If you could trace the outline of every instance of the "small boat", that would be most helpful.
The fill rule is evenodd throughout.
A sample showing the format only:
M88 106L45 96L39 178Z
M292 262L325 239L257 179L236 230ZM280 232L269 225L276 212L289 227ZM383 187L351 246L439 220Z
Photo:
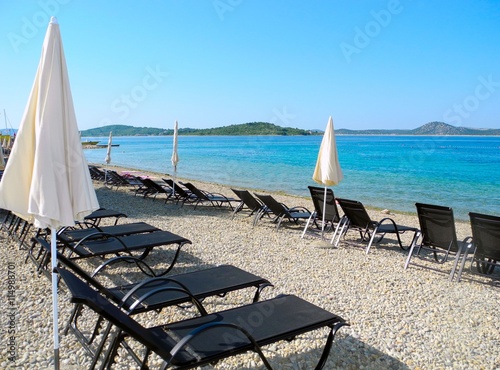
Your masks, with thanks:
M97 145L100 142L98 141L82 141L82 145L91 146Z

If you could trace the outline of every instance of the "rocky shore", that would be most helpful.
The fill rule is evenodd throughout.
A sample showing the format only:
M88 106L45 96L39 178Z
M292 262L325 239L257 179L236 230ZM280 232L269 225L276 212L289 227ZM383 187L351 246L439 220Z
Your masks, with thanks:
M221 264L231 264L266 278L275 285L263 291L262 300L283 293L295 294L346 319L352 326L340 329L324 369L500 369L500 322L499 318L500 290L498 284L465 271L462 283L451 282L447 279L453 262L438 264L429 258L415 258L407 271L403 269L407 253L401 250L390 235L366 255L356 233L350 232L337 248L322 240L317 233L309 233L301 239L302 226L286 223L277 231L274 224L265 218L252 228L252 219L241 213L233 218L230 210L185 204L183 208L159 198L155 200L134 195L128 188L110 189L96 182L96 190L101 207L120 210L129 216L120 223L143 221L191 239L192 244L184 247L172 274L200 269ZM44 369L53 367L51 299L51 284L47 278L38 275L32 262L25 263L26 251L2 230L0 254L2 293L0 312L1 330L0 369ZM321 330L297 337L292 342L282 342L265 347L264 353L277 369L312 369L319 358L327 332ZM61 335L61 369L87 369L91 360L72 334ZM264 369L256 354L249 353L225 360L203 369ZM203 303L211 312L250 302L251 293L244 291L207 300ZM148 326L192 315L194 311L172 308L143 319ZM59 327L64 328L72 307L66 290L62 288L59 295L60 305ZM166 248L155 251L145 259L160 269L172 252ZM289 206L300 205L312 209L311 200L274 193L276 198ZM195 181L200 188L233 196L229 187ZM416 215L390 214L400 224L418 226ZM457 222L458 238L470 235L469 224ZM121 357L115 368L132 369L136 368L131 360ZM389 216L371 209L373 220ZM85 269L90 272L96 265L91 262L81 262Z

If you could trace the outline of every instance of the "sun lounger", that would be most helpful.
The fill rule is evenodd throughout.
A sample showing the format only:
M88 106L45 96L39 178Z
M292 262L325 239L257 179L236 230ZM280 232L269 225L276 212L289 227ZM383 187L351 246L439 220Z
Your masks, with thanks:
M247 190L231 189L241 201L239 205L235 207L232 218L234 218L235 214L242 211L246 207L249 212L249 217L262 211L263 211L265 206L257 199Z
M180 183L184 186L191 192L191 194L195 196L195 210L198 204L207 202L208 203L215 207L221 207L226 204L231 210L235 210L230 202L239 202L238 200L233 198L229 198L222 194L218 193L211 193L200 189L191 183Z
M303 207L293 207L291 208L279 202L273 197L271 195L255 194L258 199L265 205L265 209L267 213L273 213L275 217L273 220L277 225L275 230L279 229L279 228L283 220L286 219L297 224L300 219L307 220L311 216L311 212L307 208ZM262 218L265 213L261 209L261 211L257 213L254 220L254 225Z
M106 178L106 184L110 187L130 186L134 187L133 191L137 191L142 185L142 183L139 179L132 176L123 176L119 174L113 170L105 170Z
M311 223L316 225L319 229L318 222L323 223L322 228L323 231L328 228L335 230L333 237L334 239L340 225L340 218L334 195L333 191L330 189L326 189L326 200L325 197L325 188L310 186L308 187L314 207L314 211L309 218L305 226L301 237L303 238ZM322 219L324 214L324 220Z
M109 255L133 255L134 252L139 252L138 258L143 259L150 253L152 249L161 246L177 245L177 249L170 265L161 275L168 273L173 267L176 262L182 247L186 244L191 244L191 241L185 238L167 231L159 231L140 234L127 235L119 237L103 233L101 239L96 239L96 233L90 236L82 239L76 243L62 243L61 253L69 252L69 258L76 259L94 257L103 257Z
M170 199L174 199L177 203L181 202L181 207L187 202L193 202L197 201L197 197L189 191L184 189L181 185L176 183L171 179L162 178L162 179L169 187L172 195Z
M173 244L180 244L191 243L189 240L180 236L167 231L159 231L142 234L125 235L120 237L113 235L102 233L102 238L98 239L95 232L90 237L84 238L75 243L63 243L65 247L79 257L84 258L95 256L103 256L111 254L124 253L124 252L129 254L134 251L142 251L141 258L144 258L151 249L157 246Z
M379 221L373 221L368 214L365 208L361 202L352 200L337 198L337 201L344 213L341 230L338 234L335 245L338 245L341 236L345 234L348 229L358 231L363 242L367 242L366 253L367 255L376 235L380 235L376 243L380 242L386 234L395 234L397 238L399 246L403 250L409 249L418 232L418 228L401 225L396 224L392 219L388 217L384 218ZM412 241L409 245L405 246L399 235L406 232L413 232L414 234ZM334 244L334 238L330 241Z
M64 230L57 234L58 240L64 243L75 243L85 238L89 238L93 233L98 237L103 234L117 236L122 236L160 231L160 229L144 222L137 222L135 223L131 223L108 226L98 226L91 228L71 230Z
M129 315L133 315L154 310L159 311L166 307L190 302L193 296L198 300L217 295L224 296L230 292L250 288L254 288L253 302L257 302L263 289L272 285L269 281L231 265L223 265L192 272L162 277L152 277L136 283L117 286L107 288L97 280L97 275L112 264L123 261L129 265L136 262L141 264L141 269L145 268L144 262L129 257L117 258L107 261L96 269L90 276L73 261L58 252L57 256L58 262L76 274L88 284L117 305ZM82 316L82 305L76 305L69 319L64 332L66 334L71 330L87 351L94 356L101 351L108 333L104 332L99 343L93 349L92 345L99 332L100 320L98 320L93 331L89 334L80 329L79 320ZM50 246L47 241L41 238L34 238L34 242L39 244L50 254ZM84 322L86 329L88 326L88 318L84 317ZM51 271L47 271L50 277Z
M115 220L114 224L116 225L121 218L127 217L127 215L119 211L112 210L110 209L100 208L100 209L93 212L87 216L83 217L85 222L90 222L92 226L98 226L103 219L112 218L116 219Z
M101 227L97 226L93 227L78 229L73 228L69 229L64 228L59 230L57 234L58 244L63 246L74 244L84 239L86 240L90 240L94 237L97 239L102 239L104 235L105 237L112 236L119 237L129 235L146 233L160 231L160 229L156 227L143 222L137 222L139 223L134 223L106 226ZM34 263L38 270L44 268L44 264L48 263L47 255L45 250L41 246L36 243L32 243L28 250L27 256L26 260L30 259ZM40 229L36 236L36 237L40 237L42 234Z
M105 179L105 172L95 166L89 165L89 169L90 175L92 180L99 181L104 181Z
M141 325L92 289L69 271L59 268L59 273L70 291L72 302L86 305L118 328L114 333L112 343L103 360L104 367L115 362L120 346L131 351L131 347L124 343L131 338L146 348L144 358L139 358L135 352L133 356L142 368L146 368L150 353L154 352L164 360L163 368L187 369L212 363L248 351L257 351L266 368L271 369L269 362L262 352L262 346L285 340L290 340L300 335L325 327L331 328L323 352L316 369L322 369L328 357L335 335L339 328L348 324L340 317L293 295L284 295L271 299L161 326L148 328Z
M470 269L480 275L490 277L494 279L499 279L500 277L498 274L494 274L495 269L500 268L500 217L492 215L488 215L471 212L469 214L472 232L472 245L464 250L462 261L457 277L458 283L461 279L462 273L469 254L472 255Z
M154 200L159 194L163 194L166 196L165 203L172 195L171 191L170 191L162 186L151 179L147 178L143 178L145 179L138 179L142 182L143 186L140 189L138 193L143 195L143 197L147 197L152 196Z
M415 237L411 246L404 268L406 270L415 251L418 256L423 251L430 251L435 259L438 263L443 263L447 261L449 255L455 255L455 262L451 269L449 279L452 280L460 255L470 244L470 238L466 238L463 242L457 240L453 210L449 207L419 203L416 203L417 212L420 228Z

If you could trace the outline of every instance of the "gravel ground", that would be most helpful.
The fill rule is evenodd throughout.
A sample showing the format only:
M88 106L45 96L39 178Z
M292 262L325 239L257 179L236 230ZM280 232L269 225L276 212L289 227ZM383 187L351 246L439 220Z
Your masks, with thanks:
M231 264L268 279L275 287L264 290L262 300L283 293L295 294L346 319L352 325L339 330L325 369L500 369L500 321L498 315L500 292L498 284L465 271L462 282L449 282L448 275L453 262L438 264L429 259L414 258L408 270L402 269L408 252L401 251L391 236L374 246L367 256L356 234L350 232L337 248L322 240L317 233L309 233L301 240L302 225L285 224L277 231L272 223L263 218L255 228L246 214L237 214L233 220L231 210L199 205L197 209L188 204L181 208L174 204L135 196L127 189L109 189L96 182L97 195L101 206L122 211L129 216L120 223L143 221L191 239L192 245L185 246L172 273L185 272L222 264ZM0 313L1 330L0 369L44 369L53 367L51 299L51 286L47 278L37 275L33 263L25 263L26 250L20 249L18 243L3 230L0 234L0 274L3 286ZM281 342L265 347L264 352L274 367L282 369L312 369L319 358L327 331L320 330L297 337L293 342ZM61 335L61 369L87 369L91 360L72 334ZM256 354L250 353L225 360L203 369L264 369ZM241 291L227 296L207 299L204 303L211 312L250 302L253 292ZM147 326L194 315L191 309L172 308L155 314L137 318ZM63 327L68 319L72 305L65 290L60 290L59 327ZM170 260L172 250L158 249L145 259L159 269ZM302 205L312 210L311 200L274 193L277 199L290 206ZM402 224L418 226L417 216L390 213L390 217ZM200 188L233 196L229 188L195 181ZM460 239L470 234L469 224L457 222L457 232ZM121 356L115 368L136 369L130 359ZM110 278L134 280L137 275L117 270ZM377 210L369 210L374 220L389 216ZM98 263L90 261L81 263L88 272ZM14 350L15 362L9 357Z

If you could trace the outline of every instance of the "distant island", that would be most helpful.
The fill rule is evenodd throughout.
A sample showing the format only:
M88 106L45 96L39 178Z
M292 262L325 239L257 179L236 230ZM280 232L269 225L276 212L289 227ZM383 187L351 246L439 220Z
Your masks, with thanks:
M271 123L263 122L253 122L249 123L239 124L207 129L179 128L179 135L218 136L249 136L253 135L284 136L300 136L321 135L324 133L320 130L308 130L286 127L281 127ZM477 129L453 126L442 122L431 122L411 130L386 130L382 129L360 130L338 129L334 130L336 135L436 135L440 136L453 135L500 135L500 129ZM124 125L110 125L81 131L81 137L97 137L108 136L111 130L114 136L167 136L173 134L173 129L165 129L146 127L139 127Z

